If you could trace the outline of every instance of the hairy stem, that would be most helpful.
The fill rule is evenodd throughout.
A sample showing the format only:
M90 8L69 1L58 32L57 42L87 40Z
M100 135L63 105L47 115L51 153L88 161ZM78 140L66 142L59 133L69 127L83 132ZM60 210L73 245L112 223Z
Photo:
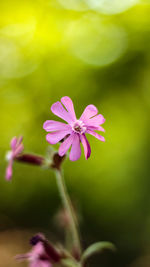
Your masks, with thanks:
M70 198L68 194L64 179L61 171L59 170L55 170L56 178L58 187L62 200L64 207L66 210L68 214L70 222L70 228L72 235L74 247L75 252L76 251L78 251L80 258L81 251L81 247L80 240L77 227L76 218L75 219L73 208L71 203Z

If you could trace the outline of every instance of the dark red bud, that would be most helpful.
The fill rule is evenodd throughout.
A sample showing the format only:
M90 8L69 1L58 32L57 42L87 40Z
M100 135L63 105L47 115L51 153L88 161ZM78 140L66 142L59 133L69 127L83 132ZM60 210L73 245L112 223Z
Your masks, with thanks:
M46 240L43 240L43 243L45 250L46 253L52 261L52 262L56 263L59 262L62 257L60 253L56 250L54 246Z
M30 154L23 154L19 155L16 159L18 161L19 161L35 165L43 165L44 159L44 157L36 155Z
M61 157L61 155L60 157L58 153L55 153L53 156L53 161L51 165L52 168L60 170L61 166L61 165L63 162L65 158L65 155Z

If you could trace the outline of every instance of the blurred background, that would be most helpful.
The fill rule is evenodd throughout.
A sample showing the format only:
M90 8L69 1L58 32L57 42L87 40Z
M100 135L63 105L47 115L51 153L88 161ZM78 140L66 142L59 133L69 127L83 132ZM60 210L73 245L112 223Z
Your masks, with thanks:
M88 137L92 148L92 154L88 162L84 158L83 152L81 159L76 162L65 161L64 170L69 192L80 213L80 225L84 248L95 241L104 240L114 242L118 249L115 255L108 252L91 259L91 267L150 267L150 190L149 167L149 139L150 75L150 0L21 0L1 0L0 5L0 160L0 267L28 266L24 263L19 265L14 259L14 255L28 251L30 247L27 240L37 232L44 232L51 241L63 240L63 233L56 225L54 217L61 207L53 172L36 167L18 163L14 164L13 180L9 183L4 180L6 164L5 157L6 151L10 149L9 144L12 136L24 135L25 151L46 155L47 147L44 130L42 128L43 122L48 119L57 119L50 111L51 104L68 94L73 100L78 118L87 104L95 104L106 119L105 128L106 143L100 142L91 136Z

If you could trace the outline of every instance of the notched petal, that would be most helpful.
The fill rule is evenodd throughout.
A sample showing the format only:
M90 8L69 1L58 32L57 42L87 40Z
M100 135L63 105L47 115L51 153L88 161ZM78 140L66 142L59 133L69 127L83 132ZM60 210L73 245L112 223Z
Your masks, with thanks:
M86 132L91 135L92 135L98 139L103 142L105 142L105 138L97 133L91 130L87 130Z
M80 118L80 120L85 122L86 124L86 121L97 114L98 112L97 108L93 105L88 105L85 109Z
M52 120L49 120L45 121L43 125L43 129L48 132L58 131L62 130L66 130L70 128L70 125L60 122Z
M74 138L73 140L71 149L69 157L71 161L75 161L79 159L81 155L81 154L80 139L78 134L74 134Z
M58 101L51 106L51 111L57 116L61 118L69 123L73 122L72 121L72 119L69 113L67 112L59 101Z
M61 98L61 101L67 110L70 114L72 118L73 121L77 120L76 119L75 111L74 110L74 106L72 101L70 97L66 96L65 96Z

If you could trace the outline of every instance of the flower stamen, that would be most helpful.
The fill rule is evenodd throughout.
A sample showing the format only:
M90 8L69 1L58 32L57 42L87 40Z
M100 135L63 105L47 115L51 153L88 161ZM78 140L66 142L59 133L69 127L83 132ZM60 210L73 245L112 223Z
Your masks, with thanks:
M77 133L82 134L86 131L86 128L83 122L79 120L77 120L72 126L73 131Z

